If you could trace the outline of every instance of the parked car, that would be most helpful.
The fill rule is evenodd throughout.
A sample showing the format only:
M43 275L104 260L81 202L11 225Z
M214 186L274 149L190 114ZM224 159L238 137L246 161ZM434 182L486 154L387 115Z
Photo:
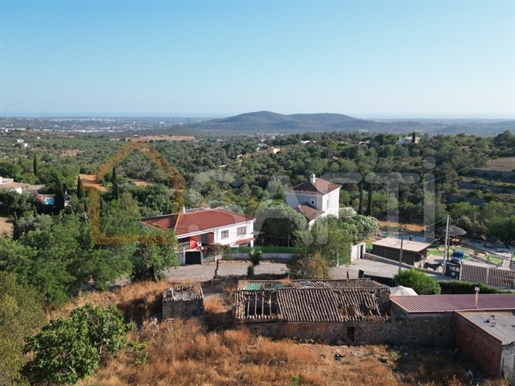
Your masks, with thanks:
M465 258L465 254L463 250L458 249L454 249L452 254L451 256L451 260L452 262L461 264L463 263Z

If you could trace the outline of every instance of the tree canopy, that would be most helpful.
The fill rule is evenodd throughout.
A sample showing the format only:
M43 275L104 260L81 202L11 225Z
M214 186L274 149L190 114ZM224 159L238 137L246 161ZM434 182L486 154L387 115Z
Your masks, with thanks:
M61 384L74 384L79 380L93 375L103 356L113 357L121 350L129 347L129 343L126 337L127 333L133 329L133 324L124 324L122 315L117 308L113 306L105 307L101 305L94 307L88 303L83 307L74 309L68 319L60 318L53 320L42 328L40 332L27 340L26 351L34 353L34 362L31 367L32 374L40 381Z

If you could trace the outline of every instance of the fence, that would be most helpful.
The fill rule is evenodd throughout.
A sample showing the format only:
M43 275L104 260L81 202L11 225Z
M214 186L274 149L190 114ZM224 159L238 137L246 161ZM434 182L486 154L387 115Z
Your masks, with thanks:
M515 288L515 271L477 266L467 264L463 264L461 268L461 281L479 282L491 285Z

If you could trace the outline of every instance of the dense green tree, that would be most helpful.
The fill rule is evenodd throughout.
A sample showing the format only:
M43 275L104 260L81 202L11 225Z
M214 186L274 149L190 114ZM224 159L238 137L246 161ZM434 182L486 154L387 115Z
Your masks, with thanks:
M22 167L19 164L6 161L0 161L0 177L8 178L12 178L16 180L20 179L23 171Z
M24 339L35 333L45 322L45 318L42 307L43 301L39 293L33 287L25 287L18 284L15 275L11 273L3 272L0 266L0 385L5 385L24 384L25 381L20 373L20 371L25 364L27 359L23 352Z
M437 282L434 278L427 276L424 272L416 270L413 267L409 270L402 270L397 273L393 278L395 282L402 286L411 288L420 295L440 294L441 289Z
M84 307L74 309L68 319L59 318L44 326L38 334L28 339L26 348L26 352L34 352L34 364L30 367L34 377L37 381L61 384L74 384L79 380L93 375L102 357L113 357L121 350L129 348L130 344L126 338L127 333L133 329L133 325L124 323L122 314L113 306L105 307L101 305L94 307L88 303Z
M156 282L164 278L164 271L173 267L178 266L175 249L175 243L170 243L168 244L162 244L138 245L132 259L132 267L131 280L134 282L152 280Z
M311 229L306 231L295 231L295 246L301 250L301 254L306 257L320 254L326 261L329 266L334 266L338 264L350 264L350 250L354 237L351 233L339 228L338 218L330 217L326 217L317 219Z
M330 279L329 270L329 266L326 259L319 253L316 253L311 255L297 254L293 255L287 264L291 278L298 279Z
M258 208L255 214L256 222L254 227L256 231L262 232L266 235L266 239L269 244L280 245L287 246L289 239L293 240L293 235L295 231L306 229L307 223L305 217L294 209L286 205L281 205L269 206L263 202Z
M79 215L62 215L54 217L50 224L46 221L44 227L34 229L21 235L19 240L0 239L0 268L17 274L20 283L33 285L50 302L63 302L82 288L92 278L97 289L104 289L121 275L130 272L131 266L130 258L134 247L121 245L106 245L96 244L91 240L88 221Z
M23 215L24 213L31 212L33 207L33 199L28 194L24 193L20 194L14 191L0 188L0 214L4 216L17 218Z

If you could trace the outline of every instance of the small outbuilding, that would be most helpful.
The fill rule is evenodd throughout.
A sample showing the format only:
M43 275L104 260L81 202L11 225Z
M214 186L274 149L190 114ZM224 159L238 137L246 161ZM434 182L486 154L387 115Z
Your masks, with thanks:
M484 371L492 376L505 378L510 385L515 385L515 312L457 312L453 322L454 336L454 340L456 345L463 353L480 367Z
M179 285L169 288L163 293L162 306L162 319L184 318L185 319L196 317L197 318L204 319L205 313L203 292L199 283L191 285Z
M388 237L377 241L372 244L373 246L372 254L392 260L399 262L401 248L402 246L402 262L411 265L413 265L426 257L428 247L432 244L408 240L402 240L392 237Z

